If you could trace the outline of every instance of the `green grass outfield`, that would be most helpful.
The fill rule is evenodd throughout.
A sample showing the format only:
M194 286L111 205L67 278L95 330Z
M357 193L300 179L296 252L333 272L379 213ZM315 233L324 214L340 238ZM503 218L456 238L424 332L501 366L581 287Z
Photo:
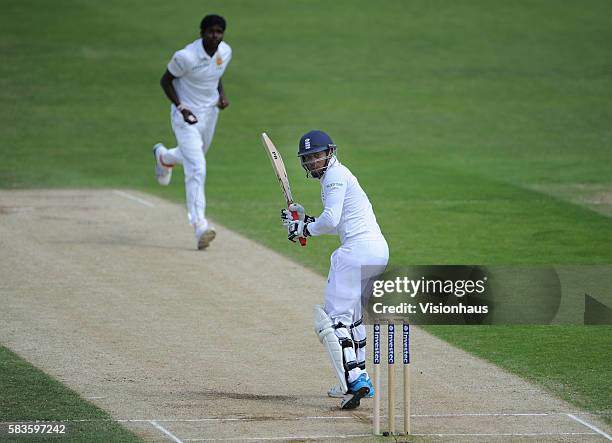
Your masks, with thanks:
M12 440L21 443L43 441L42 435L7 434L9 426L3 423L15 422L22 420L39 420L49 424L65 425L65 434L46 435L44 441L58 441L119 442L137 442L141 440L112 420L109 414L85 401L76 393L29 364L12 352L0 346L0 423L4 424L0 429L0 441Z
M320 209L318 184L304 179L294 155L299 135L312 128L326 129L338 144L340 158L353 170L369 195L390 246L393 264L612 264L612 219L580 206L530 190L535 185L612 184L612 4L608 1L563 2L553 1L391 1L383 3L346 1L182 2L180 7L162 1L4 1L0 24L0 103L1 139L0 186L4 188L115 187L139 189L178 201L185 199L179 171L169 189L156 186L150 148L156 140L172 145L168 106L158 83L171 53L196 37L202 14L215 11L228 17L226 39L235 52L223 82L232 106L221 114L213 146L208 156L207 209L212 218L325 274L330 251L338 244L332 237L312 239L306 249L287 243L277 217L283 201L257 137L265 129L284 153L295 196L313 214ZM612 327L441 327L433 332L464 348L538 383L580 407L610 414L612 393Z

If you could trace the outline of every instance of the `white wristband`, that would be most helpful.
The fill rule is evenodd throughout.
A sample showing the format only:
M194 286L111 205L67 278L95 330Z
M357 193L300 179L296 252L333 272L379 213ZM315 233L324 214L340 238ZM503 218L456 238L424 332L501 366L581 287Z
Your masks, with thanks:
M187 107L181 103L179 103L179 106L178 104L177 108L179 111L183 111L183 110L187 109Z

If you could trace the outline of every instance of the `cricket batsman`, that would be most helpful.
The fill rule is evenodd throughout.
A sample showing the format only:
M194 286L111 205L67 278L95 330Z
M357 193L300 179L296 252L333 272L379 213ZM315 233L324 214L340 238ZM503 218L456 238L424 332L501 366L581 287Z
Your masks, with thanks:
M332 253L324 306L315 305L315 331L329 356L339 383L328 391L328 396L342 398L341 409L352 409L359 406L361 398L374 396L374 389L365 367L366 353L366 329L362 322L362 312L361 297L362 279L366 280L375 274L382 272L388 263L389 252L387 243L379 227L370 202L355 176L336 158L336 145L324 131L312 130L300 138L298 156L308 176L320 180L323 212L316 218L306 214L303 206L297 203L281 211L281 219L288 229L288 239L294 243L301 238L314 237L326 234L339 235L341 246ZM291 211L296 211L299 216L297 220L293 220ZM362 272L363 265L368 265L367 272Z

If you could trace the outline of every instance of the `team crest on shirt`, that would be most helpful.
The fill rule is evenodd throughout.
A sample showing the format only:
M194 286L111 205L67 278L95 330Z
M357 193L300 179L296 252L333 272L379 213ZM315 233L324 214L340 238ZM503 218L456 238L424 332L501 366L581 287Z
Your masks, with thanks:
M216 64L219 66L223 64L223 60L220 55L217 55L216 60Z

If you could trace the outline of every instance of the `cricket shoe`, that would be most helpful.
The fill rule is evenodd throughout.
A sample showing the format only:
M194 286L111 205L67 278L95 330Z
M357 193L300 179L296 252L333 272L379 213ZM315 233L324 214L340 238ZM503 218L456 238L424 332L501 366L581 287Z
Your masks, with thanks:
M331 387L328 391L328 396L334 398L343 398L345 394L343 391L340 383L337 383L337 384ZM370 398L374 397L374 388L372 384L371 380L368 376L367 381L369 388L370 386L370 391L368 395L365 396L365 398Z
M366 397L370 392L370 385L365 374L361 374L357 379L352 382L348 383L348 393L344 395L341 405L341 409L353 409L357 408L360 404L360 399Z
M196 236L198 250L202 250L208 247L211 242L213 241L216 236L216 233L213 227L209 226L208 222L204 222L196 226L195 236Z
M163 186L167 186L170 182L172 175L172 171L173 165L168 165L163 163L162 159L162 155L168 151L161 143L156 143L153 148L153 154L155 158L156 165L155 168L155 172L158 183Z

